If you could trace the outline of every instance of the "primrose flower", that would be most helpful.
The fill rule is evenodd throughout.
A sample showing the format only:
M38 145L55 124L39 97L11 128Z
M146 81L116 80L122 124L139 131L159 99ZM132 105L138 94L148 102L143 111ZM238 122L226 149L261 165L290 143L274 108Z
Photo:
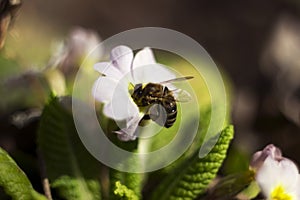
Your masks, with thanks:
M295 163L287 158L283 157L282 156L280 149L271 144L267 146L261 151L254 154L251 164L251 166L256 172L256 180L262 191L262 192L268 200L300 200L300 177L299 172Z
M96 100L104 104L103 112L107 116L117 121L125 121L126 123L125 127L122 127L119 131L115 131L120 139L124 141L135 140L137 136L137 128L144 115L143 110L137 106L131 97L135 85L140 83L144 84L150 82L157 83L176 78L175 74L171 73L166 67L156 62L152 50L147 47L141 50L134 55L132 49L126 46L118 46L111 50L110 57L111 62L103 62L95 64L94 69L102 74L101 75L94 84L93 91L93 95ZM163 84L169 88L175 88L169 83Z
M77 69L84 58L89 54L89 58L93 61L99 60L101 56L102 52L102 48L95 48L101 41L101 40L98 34L92 30L85 29L80 27L72 29L70 33L67 37L65 41L58 44L54 51L55 52L53 56L49 62L49 66L56 66L67 76L72 75Z

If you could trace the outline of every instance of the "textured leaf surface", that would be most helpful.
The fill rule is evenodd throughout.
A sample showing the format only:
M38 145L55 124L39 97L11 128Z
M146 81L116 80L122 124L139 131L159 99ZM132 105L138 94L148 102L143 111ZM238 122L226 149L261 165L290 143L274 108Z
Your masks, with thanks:
M193 156L188 160L183 163L170 174L162 183L157 190L153 193L152 199L182 199L191 200L202 194L206 191L208 185L215 177L222 163L226 156L227 150L229 146L230 142L233 137L233 126L228 126L222 131L221 135L216 144L213 148L208 155L200 159L198 156L198 152L195 152Z
M142 184L144 179L144 175L139 173L129 173L120 171L110 168L109 169L109 199L116 200L120 199L120 196L115 194L116 182L118 182L134 192L135 193L137 197L141 198L141 196ZM119 129L116 123L112 120L108 118L103 114L102 110L102 106L99 110L101 110L100 115L102 117L98 117L101 119L100 124L103 129L107 134L107 135L114 144L120 148L130 152L136 153L138 151L138 147L139 139L132 141L128 141L126 142L120 141L116 134L111 132ZM128 162L130 166L128 167L132 167L134 168L139 165L141 165L141 161L140 160L136 160L136 158L131 157L133 158L128 157L129 161ZM113 152L110 152L112 155L113 157Z
M143 178L141 174L134 173L130 173L122 172L112 169L110 169L110 173L111 191L111 199L119 199L115 192L115 186L117 182L125 186L133 192L136 194L134 195L140 198L141 196L141 190Z
M98 162L90 155L81 142L76 132L71 113L67 110L65 105L69 105L68 99L64 98L60 99L56 98L52 98L49 103L45 107L42 114L39 131L38 132L38 144L46 165L46 171L53 188L57 189L62 198L75 200L80 199L88 200L101 199L100 188L100 184L97 179L100 167Z
M11 199L18 200L46 200L46 198L42 195L38 194L33 188L30 182L25 174L17 165L14 161L4 150L0 148L0 186L3 187L5 192L13 198Z
M119 199L119 195L116 195L115 190L117 181L118 182L125 186L129 189L134 192L137 197L141 198L141 194L143 178L143 175L139 173L131 173L123 172L113 169L109 168L110 184L110 199ZM114 137L113 142L121 148L131 152L137 152L137 146L138 140L133 141L129 142L122 142L116 137ZM142 163L140 160L136 160L132 158L129 158L130 162L130 166L136 166Z
M89 193L96 192L93 194L89 196L93 195L93 199L101 199L100 192L100 186L98 181L94 180L84 180L84 187L81 186L78 179L70 176L62 176L53 182L52 187L54 188L58 188L62 197L69 199L85 199L84 194Z
M114 194L116 195L117 199L126 200L137 200L139 199L137 195L136 196L135 192L123 185L118 181L114 183L116 184L115 185Z

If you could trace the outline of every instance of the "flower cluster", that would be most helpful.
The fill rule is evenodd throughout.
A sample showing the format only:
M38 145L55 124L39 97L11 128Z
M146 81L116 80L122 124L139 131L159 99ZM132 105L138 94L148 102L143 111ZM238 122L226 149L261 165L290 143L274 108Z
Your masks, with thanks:
M256 180L260 187L263 193L268 200L300 200L300 176L297 167L294 162L289 159L282 156L280 149L271 144L267 146L261 151L255 153L252 159L251 166L256 172Z
M176 76L172 73L164 66L156 62L155 58L151 49L147 47L141 50L134 55L132 49L126 46L118 46L111 50L110 58L110 62L105 62L97 63L94 67L95 70L101 73L101 75L94 84L93 91L93 95L97 101L104 103L103 111L105 115L115 120L126 120L126 126L115 132L118 134L119 139L124 141L135 140L137 136L138 126L144 114L135 103L131 97L131 94L136 84L153 82L151 83L160 83L167 80L174 79ZM171 84L167 83L164 85L170 88L174 88Z

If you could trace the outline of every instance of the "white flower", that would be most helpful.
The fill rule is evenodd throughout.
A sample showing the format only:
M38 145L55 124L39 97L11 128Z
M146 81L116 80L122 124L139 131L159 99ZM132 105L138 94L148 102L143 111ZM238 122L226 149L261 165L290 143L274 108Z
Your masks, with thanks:
M95 31L78 27L73 29L72 29L70 33L67 37L64 42L60 42L55 46L53 55L48 64L49 67L57 67L66 75L70 75L75 72L78 67L87 56L88 54L88 59L93 62L99 60L102 54L102 48L96 48L101 41L100 37Z
M260 187L263 193L268 200L300 200L300 177L299 172L295 163L288 159L284 157L282 157L280 149L272 145L268 145L265 149L254 154L251 164L252 168L256 171L256 180Z
M124 141L135 140L137 136L137 130L139 123L143 116L143 114L135 103L131 97L131 93L135 85L141 83L159 83L177 77L162 65L157 63L150 48L147 47L138 52L134 55L132 50L126 46L118 46L111 50L110 58L111 62L104 62L98 63L93 67L102 74L94 84L93 93L94 96L97 101L104 103L104 107L103 111L105 115L115 120L125 120L127 125L116 132L119 138ZM168 87L173 87L169 84L164 84Z

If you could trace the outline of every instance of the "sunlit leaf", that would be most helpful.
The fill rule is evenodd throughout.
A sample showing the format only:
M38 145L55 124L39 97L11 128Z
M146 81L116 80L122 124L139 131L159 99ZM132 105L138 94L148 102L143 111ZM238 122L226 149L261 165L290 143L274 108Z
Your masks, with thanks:
M135 196L140 197L141 197L141 193L143 176L141 174L137 173L130 173L122 172L112 169L110 169L110 174L111 190L111 194L110 194L112 199L118 199L116 195L115 194L115 188L114 186L116 182L118 182L123 185L125 186L133 192L134 192Z
M115 187L117 182L118 182L123 185L127 188L134 192L137 197L141 198L142 183L143 181L144 175L140 173L134 173L122 172L111 168L109 169L110 185L110 199L119 199L117 195L116 197L115 191ZM111 138L113 142L121 148L127 151L134 152L138 151L137 150L137 146L138 140L127 142L120 141L116 136L117 135L111 135ZM139 165L141 161L140 160L136 160L133 158L129 158L130 160L130 164L131 166L135 166Z
M200 159L197 152L189 159L184 162L167 177L157 189L153 194L152 199L190 199L194 199L205 192L207 188L209 183L214 179L221 165L226 156L227 150L229 146L230 142L233 137L233 126L229 126L223 130L220 137L215 145L208 155Z
M115 199L124 200L137 200L139 199L137 195L133 191L129 189L126 186L122 185L118 180L116 183L115 181L115 185L114 194L118 197Z
M30 182L25 174L18 166L15 162L4 150L0 148L0 186L3 187L5 192L15 200L46 200L46 197L37 193L33 188Z

